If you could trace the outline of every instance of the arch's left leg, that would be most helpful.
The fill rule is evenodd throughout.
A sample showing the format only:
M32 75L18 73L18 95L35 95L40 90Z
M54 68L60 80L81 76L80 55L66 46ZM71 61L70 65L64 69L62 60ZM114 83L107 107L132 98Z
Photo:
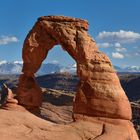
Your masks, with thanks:
M42 93L41 88L40 88L35 80L34 73L38 72L37 71L40 67L42 63L42 62L46 57L49 49L53 47L56 43L56 41L55 41L48 36L42 26L38 21L30 32L25 40L22 54L23 56L23 71L22 69L23 74L21 75L19 79L19 83L17 93L19 104L30 110L30 109L32 110L40 107L42 103Z

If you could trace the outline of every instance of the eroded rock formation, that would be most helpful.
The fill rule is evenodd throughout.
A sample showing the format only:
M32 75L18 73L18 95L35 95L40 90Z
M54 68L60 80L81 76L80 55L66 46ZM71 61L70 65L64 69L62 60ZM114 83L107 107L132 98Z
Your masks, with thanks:
M18 100L14 98L14 95L11 89L8 88L7 85L3 84L1 94L1 104L2 108L7 109L13 108L13 107L17 106L18 102Z
M84 20L73 18L61 16L45 16L38 19L34 26L27 36L24 43L23 52L23 73L20 77L18 91L18 99L19 103L29 109L38 108L41 104L42 100L41 89L37 84L34 78L34 74L37 72L41 65L42 61L47 57L48 51L56 45L61 45L64 50L68 52L71 57L76 61L77 65L77 73L80 79L78 86L73 108L74 116L75 120L83 119L91 117L93 122L97 122L103 125L103 134L95 139L105 140L109 140L108 137L118 140L116 136L119 131L119 127L121 133L123 132L124 136L122 140L128 140L126 139L134 140L138 139L134 129L130 121L132 115L131 112L130 104L121 86L118 78L116 74L108 57L103 53L99 51L97 46L94 40L90 36L87 31L88 29L88 22ZM117 133L114 132L116 127Z

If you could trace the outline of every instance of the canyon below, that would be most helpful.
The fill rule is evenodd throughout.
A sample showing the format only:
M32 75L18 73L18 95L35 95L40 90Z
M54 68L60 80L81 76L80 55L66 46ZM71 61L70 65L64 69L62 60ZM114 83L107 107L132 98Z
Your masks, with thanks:
M49 74L35 77L42 90L43 94L43 103L41 109L41 113L38 117L34 116L34 122L38 121L39 125L41 123L41 128L42 126L43 128L42 123L47 123L47 126L43 126L48 128L49 131L53 131L52 128L49 130L50 126L48 126L48 122L53 124L54 125L62 125L62 130L63 128L64 130L63 125L70 124L73 122L72 115L73 115L72 111L73 101L74 96L75 98L77 84L79 80L76 74L72 74L67 72L63 73L59 73ZM131 121L133 122L139 136L140 136L140 83L140 74L119 73L118 75L122 86L128 97L131 104L133 114L133 118ZM11 111L4 111L4 113L1 109L0 115L1 113L1 118L6 119L11 126L13 130L17 131L17 129L19 126L19 132L17 132L17 136L13 135L13 140L15 140L15 137L20 138L18 137L23 137L25 136L21 136L27 131L28 132L32 131L33 127L33 126L28 127L29 124L31 124L32 116L33 118L32 114L26 111L15 112ZM1 86L3 83L7 84L15 93L15 91L17 87L19 75L1 75L0 78L0 82ZM13 127L10 121L13 119L14 119L18 125L18 121L21 121L21 124L25 124L25 126L21 126L15 125ZM40 134L35 138L33 135L34 140L35 139L44 139L39 136ZM19 118L15 118L18 116L14 116L14 112L19 114ZM68 126L70 127L68 131L72 131L72 127L76 127L72 125L73 126ZM8 131L6 132L5 133L11 133L7 135L12 135L11 132L7 132L9 131L5 128ZM6 136L5 135L2 140L6 140ZM11 118L7 118L9 115L13 116ZM82 139L83 136L79 136L79 139ZM28 135L24 138L28 140ZM38 126L38 124L37 123L36 125L36 130ZM4 124L0 121L0 125ZM41 117L41 120L36 119ZM2 130L5 131L4 130L1 125ZM41 131L40 129L35 131ZM80 128L74 128L77 129L82 129ZM9 127L10 131L12 130ZM23 120L26 122L22 122ZM46 130L47 136L48 134ZM42 137L44 136L42 133ZM76 132L76 130L73 130L74 131ZM22 116L23 118L20 117ZM81 122L84 123L86 122ZM87 124L82 124L85 125ZM78 130L81 131L83 130ZM31 138L30 136L29 139Z

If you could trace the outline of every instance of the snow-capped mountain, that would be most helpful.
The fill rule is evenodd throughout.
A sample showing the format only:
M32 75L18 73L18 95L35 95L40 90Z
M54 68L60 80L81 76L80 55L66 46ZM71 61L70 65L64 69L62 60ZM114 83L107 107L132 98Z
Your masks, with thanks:
M115 70L118 72L133 72L131 73L136 72L140 72L140 66L132 66L122 67L114 66Z
M56 63L48 63L46 64L42 64L41 67L37 73L39 75L43 75L53 73L59 73L63 67L63 66L60 65Z
M114 66L114 69L118 72L127 72L136 73L134 72L140 73L140 66L132 66L124 67ZM61 72L67 72L72 73L76 73L77 65L75 64L65 67L62 67L60 71Z
M62 67L60 71L61 73L65 72L72 73L76 73L77 66L76 63L75 64L64 67Z
M140 66L130 66L125 68L127 69L125 70L132 72L140 72Z
M24 62L20 61L8 62L4 60L5 61L0 61L0 74L21 74L23 63ZM60 72L63 67L58 64L54 63L48 63L46 64L42 64L42 65L41 67L37 73L37 75L41 75L53 73L58 72Z
M37 71L37 75L43 75L53 73L61 73L65 72L72 73L76 73L77 66L76 65L76 64L71 65L67 66L63 66L58 63L45 63L47 64L42 64L42 65L38 72ZM0 61L0 74L20 74L22 70L23 62L21 61L8 62L4 60L2 61ZM140 72L140 66L136 66L122 67L115 66L113 67L117 70L115 71L122 72Z
M20 74L22 69L22 64L13 62L1 61L0 62L0 74Z

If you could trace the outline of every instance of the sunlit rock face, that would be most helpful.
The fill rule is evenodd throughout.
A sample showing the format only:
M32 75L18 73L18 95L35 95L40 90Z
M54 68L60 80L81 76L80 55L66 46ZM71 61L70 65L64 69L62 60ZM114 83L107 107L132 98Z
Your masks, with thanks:
M123 140L131 139L132 140L136 140L138 139L132 124L130 122L131 116L132 116L129 102L121 86L118 78L116 74L108 57L103 53L99 51L97 46L95 42L92 38L88 33L88 21L79 19L61 16L45 16L39 18L32 29L27 36L24 42L22 57L23 55L23 67L22 71L23 73L20 77L19 81L18 94L18 99L19 103L29 109L33 109L41 106L42 100L42 95L41 90L34 78L34 74L38 71L43 61L47 56L49 50L53 48L56 45L61 45L64 50L68 52L71 57L76 61L77 65L77 74L80 80L77 88L77 92L76 97L74 101L73 108L74 118L76 121L83 118L85 116L91 117L94 121L98 122L98 117L99 118L106 118L100 120L99 123L103 123L103 133L106 132L105 136L102 136L96 139L108 140L110 134L113 140L118 140L118 137L115 137L115 125L117 125L117 129L120 125L120 132L124 134ZM117 132L119 135L119 128ZM117 120L117 123L114 121ZM125 123L122 121L125 120Z

